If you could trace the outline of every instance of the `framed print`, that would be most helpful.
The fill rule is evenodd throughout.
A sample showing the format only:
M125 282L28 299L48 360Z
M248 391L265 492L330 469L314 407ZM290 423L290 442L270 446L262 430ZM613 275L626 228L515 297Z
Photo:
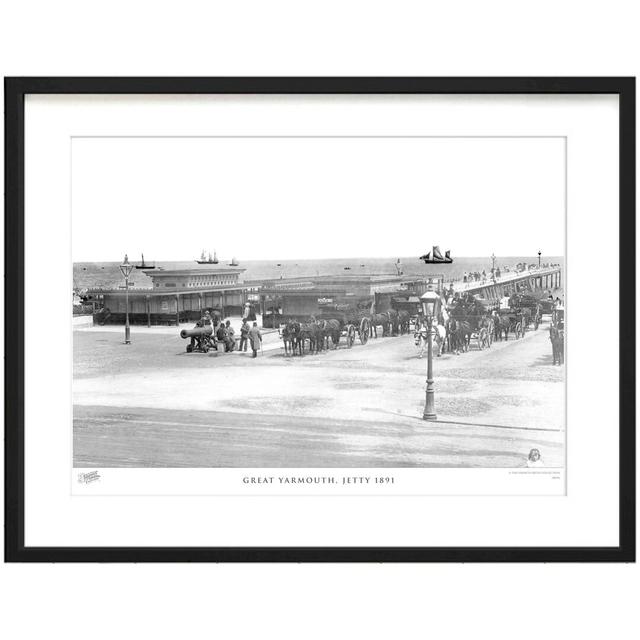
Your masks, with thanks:
M6 284L6 559L10 561L467 561L635 561L635 80L631 78L10 78L5 80Z

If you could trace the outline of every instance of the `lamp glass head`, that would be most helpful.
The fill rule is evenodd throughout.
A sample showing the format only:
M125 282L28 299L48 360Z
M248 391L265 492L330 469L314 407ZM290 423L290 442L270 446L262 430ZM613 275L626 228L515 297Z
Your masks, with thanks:
M440 297L436 292L432 291L427 291L420 298L423 310L424 315L428 317L434 317L438 314L439 310Z
M133 265L128 261L128 257L125 253L124 261L123 262L119 267L124 278L127 279L133 269Z

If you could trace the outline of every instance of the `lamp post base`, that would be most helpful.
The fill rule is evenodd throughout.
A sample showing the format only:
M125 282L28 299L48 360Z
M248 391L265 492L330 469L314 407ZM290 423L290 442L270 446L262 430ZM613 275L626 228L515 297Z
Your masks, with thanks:
M125 344L131 344L130 335L130 329L127 325L127 327L125 327Z
M423 416L423 420L430 421L436 421L437 419L437 415L434 413L424 413Z

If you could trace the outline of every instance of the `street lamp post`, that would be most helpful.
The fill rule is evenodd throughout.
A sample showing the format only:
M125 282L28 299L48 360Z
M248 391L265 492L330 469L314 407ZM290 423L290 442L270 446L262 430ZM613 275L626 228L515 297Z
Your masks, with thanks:
M496 258L495 254L492 254L491 258L492 260L492 272L495 272L495 264Z
M421 297L421 302L424 316L427 322L427 376L426 399L423 415L423 420L435 421L437 417L435 412L434 393L433 366L433 350L432 346L433 340L433 318L439 314L440 297L435 291L427 291Z
M541 263L541 250L539 250L538 253L538 266L540 269Z
M130 335L129 312L128 294L129 282L129 277L133 269L133 265L129 263L127 255L125 253L124 262L119 267L125 280L125 344L131 344Z

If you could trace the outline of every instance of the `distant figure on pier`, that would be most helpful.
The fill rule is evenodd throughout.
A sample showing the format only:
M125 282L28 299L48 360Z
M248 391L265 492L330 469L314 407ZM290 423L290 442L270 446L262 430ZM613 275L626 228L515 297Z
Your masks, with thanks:
M467 283L468 279L468 275L466 271L465 271L463 275L463 282L466 283Z

